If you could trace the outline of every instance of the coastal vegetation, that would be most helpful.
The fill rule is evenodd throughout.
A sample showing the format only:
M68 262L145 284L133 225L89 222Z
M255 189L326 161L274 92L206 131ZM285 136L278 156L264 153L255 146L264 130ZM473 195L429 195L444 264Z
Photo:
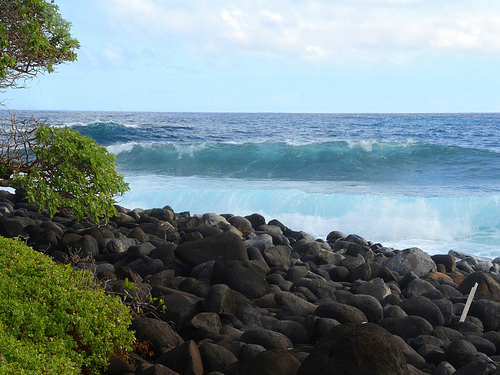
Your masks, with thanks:
M90 137L84 136L68 127L61 128L48 126L33 118L25 118L18 121L15 115L11 113L9 124L3 123L0 132L0 185L22 189L29 204L37 204L40 210L46 209L51 218L60 210L72 212L79 219L89 217L96 221L114 216L116 212L114 206L115 196L124 194L128 189L128 184L124 182L124 177L115 170L115 157L107 151L105 147L100 146Z
M89 217L97 221L102 218L107 219L115 214L114 197L127 191L128 187L123 178L115 169L115 158L93 140L69 128L49 127L36 118L20 118L11 112L10 118L2 118L0 138L0 185L24 190L29 204L36 203L41 210L46 209L51 218L59 210L69 210L79 218ZM26 87L26 82L39 74L52 73L57 64L75 61L77 57L75 50L79 48L79 42L70 35L70 23L61 17L53 1L39 0L20 0L12 1L0 0L0 89Z
M108 360L111 355L128 351L134 339L134 332L128 330L132 317L128 308L115 298L106 295L103 288L97 285L92 274L87 271L77 271L69 266L54 263L51 258L28 247L19 240L0 238L0 301L0 373L5 374L24 373L37 374L46 373L69 374L98 374L100 369L108 364Z
M121 355L130 350L134 339L134 332L128 329L132 321L131 309L124 305L118 297L110 297L95 281L94 275L87 271L78 271L67 265L57 264L49 257L32 249L19 240L0 237L0 374L28 373L33 374L51 373L64 374L97 374L108 365L110 356ZM0 119L0 186L18 188L18 194L25 198L24 202L53 217L57 212L70 213L79 219L107 220L116 214L114 197L129 190L123 178L115 169L115 158L93 140L67 127L50 126L35 118L23 118L10 111L10 117ZM70 35L70 23L62 18L52 0L0 0L0 90L26 87L28 81L40 74L52 73L58 64L75 61L79 42Z

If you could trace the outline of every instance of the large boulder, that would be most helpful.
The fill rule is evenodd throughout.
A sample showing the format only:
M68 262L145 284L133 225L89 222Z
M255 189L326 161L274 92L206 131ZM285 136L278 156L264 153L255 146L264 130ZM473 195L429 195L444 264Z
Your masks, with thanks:
M161 320L143 317L136 317L129 328L134 331L137 342L148 342L150 346L149 348L154 354L159 356L168 351L184 343L184 341L172 328L169 324Z
M360 285L356 290L356 294L365 294L370 295L376 298L381 303L385 298L391 294L391 289L387 285L382 278L377 277L367 282Z
M389 269L398 273L403 276L412 271L419 277L423 276L437 267L429 254L418 248L414 247L399 252L394 256L386 260L384 263Z
M268 350L275 349L285 349L293 348L293 344L291 340L285 335L281 333L270 330L256 326L253 326L248 329L241 335L240 340L241 341L248 344L255 344L260 345Z
M362 294L352 294L348 292L342 291L337 291L336 296L338 301L357 308L363 312L366 316L369 322L377 323L383 319L384 315L384 311L379 301L374 297L370 295Z
M478 287L473 298L478 299L486 299L495 301L500 303L500 285L493 277L486 273L477 271L473 273L466 277L463 281L458 287L458 291L467 296L477 281Z
M408 315L420 316L426 320L434 326L444 326L444 317L441 311L438 306L434 304L431 300L425 297L421 296L412 296L411 298L404 300L400 306Z
M243 261L227 259L219 257L214 263L213 272L210 278L211 284L226 284L230 288L238 292L251 299L259 298L269 292L269 285L265 278L255 267L250 261L241 262Z
M284 245L277 245L279 246L274 246L263 250L262 253L264 259L269 266L270 267L284 266L287 270L291 264L291 251L289 247Z
M298 371L296 375L315 375L319 374L326 375L330 374L341 375L405 375L409 374L405 358L392 335L376 324L369 323L365 324L348 324L336 326L320 339L310 354L304 361Z
M161 261L161 260L151 258L143 254L141 257L133 261L127 265L127 267L144 278L148 275L153 275L166 269Z
M484 326L484 331L497 331L500 327L500 303L494 301L483 299L478 300L473 300L468 313L470 317L471 315L481 320Z
M204 341L199 345L199 350L203 363L205 372L207 373L215 371L223 371L227 367L232 364L238 361L237 357L230 351L224 347L216 344Z
M216 284L211 286L208 293L203 302L203 307L204 311L210 312L214 312L218 314L235 314L235 297L231 289L227 285L223 284Z
M273 247L273 243L272 236L268 234L262 234L258 236L244 241L246 248L250 248L252 247L256 248L260 251L262 252L266 249Z
M301 298L294 294L289 292L285 292L281 291L274 294L274 299L277 305L289 315L303 317L313 314L317 307L317 306Z
M222 327L221 322L219 315L213 312L201 312L192 318L190 322L186 325L185 329L181 332L184 337L188 337L193 339L197 341L200 341L206 338L213 339L217 339L220 335L219 333Z
M191 340L165 353L155 361L157 364L161 364L169 368L182 375L201 375L204 373L203 362L198 347L194 341Z
M243 261L248 260L246 248L241 238L237 235L231 232L225 232L220 234L211 236L197 240L185 242L179 245L175 250L175 256L183 262L193 267L197 266L199 264L216 260L219 256L228 259Z

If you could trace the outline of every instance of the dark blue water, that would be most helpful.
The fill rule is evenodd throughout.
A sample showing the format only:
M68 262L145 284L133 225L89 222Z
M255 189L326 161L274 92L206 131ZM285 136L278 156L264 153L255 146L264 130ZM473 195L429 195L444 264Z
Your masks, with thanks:
M293 229L305 230L322 238L332 229L358 234L368 239L396 247L417 246L431 253L444 252L453 249L489 256L500 256L500 114L239 114L100 112L26 112L54 124L63 124L90 136L117 156L118 170L124 174L132 189L120 203L128 208L171 205L176 211L231 213L245 215L258 211L270 219L277 218Z

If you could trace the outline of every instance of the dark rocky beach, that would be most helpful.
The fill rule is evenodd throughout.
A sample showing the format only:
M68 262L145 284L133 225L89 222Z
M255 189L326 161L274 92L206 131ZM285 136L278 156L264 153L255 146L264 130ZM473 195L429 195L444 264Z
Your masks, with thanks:
M473 375L500 374L500 259L487 260L451 251L447 254L431 256L417 248L396 250L354 235L332 231L325 240L316 239L304 232L288 228L278 221L254 214L245 217L212 213L193 215L187 212L176 213L169 207L140 210L131 210L116 206L119 212L109 223L100 225L77 220L71 215L58 214L52 219L25 204L18 195L3 191L0 195L0 235L6 237L22 237L36 250L46 253L59 262L71 262L74 267L91 270L110 294L119 295L137 314L130 329L136 331L137 342L129 362L117 356L111 358L106 374L248 375L253 374L292 375L335 374L395 374ZM464 322L460 319L470 292L477 281L478 286Z

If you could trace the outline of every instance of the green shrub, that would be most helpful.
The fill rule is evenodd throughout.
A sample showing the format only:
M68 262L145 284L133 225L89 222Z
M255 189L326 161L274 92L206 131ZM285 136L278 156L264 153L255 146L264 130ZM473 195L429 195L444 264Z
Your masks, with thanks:
M76 271L69 266L56 264L49 257L35 251L19 241L0 237L0 374L98 374L100 369L108 365L108 358L114 354L129 351L134 340L134 332L127 330L132 320L129 309L120 303L118 299L105 295L104 290L95 283L91 273L80 271Z
M19 119L13 113L9 118L0 119L0 186L13 187L24 191L29 204L36 203L40 210L47 209L47 213L52 217L59 211L70 211L80 220L88 216L97 221L101 218L108 219L116 215L115 196L122 196L129 188L122 175L115 170L116 158L91 138L68 127L60 128L46 125L35 118Z

